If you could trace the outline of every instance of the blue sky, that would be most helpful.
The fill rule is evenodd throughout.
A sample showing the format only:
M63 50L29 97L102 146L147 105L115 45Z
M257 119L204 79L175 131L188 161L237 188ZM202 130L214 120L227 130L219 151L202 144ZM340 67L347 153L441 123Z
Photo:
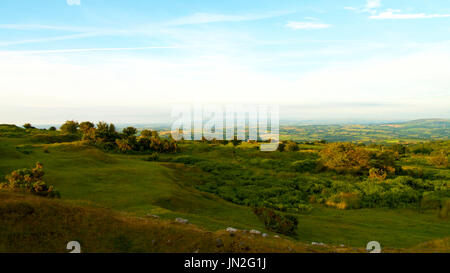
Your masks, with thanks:
M39 123L57 122L66 118L84 119L89 117L83 109L102 107L108 110L91 118L106 119L119 109L124 109L120 122L146 121L154 108L180 103L279 103L287 117L301 119L353 118L380 119L404 119L424 117L450 117L450 2L442 0L424 0L278 1L127 1L103 0L53 0L43 1L1 0L0 5L0 94L0 122L14 122L33 121ZM55 121L48 115L49 111L58 114ZM22 109L34 109L31 115Z

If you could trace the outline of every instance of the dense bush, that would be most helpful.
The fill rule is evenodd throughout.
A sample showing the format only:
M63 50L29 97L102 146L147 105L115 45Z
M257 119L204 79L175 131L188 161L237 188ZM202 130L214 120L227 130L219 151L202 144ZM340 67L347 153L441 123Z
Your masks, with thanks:
M264 222L266 228L272 231L283 234L287 235L291 235L295 234L298 224L298 220L295 216L286 214L279 213L271 209L261 207L254 209L254 213L257 215L260 220Z
M89 122L82 122L80 125L83 135L82 139L105 150L112 151L116 151L124 153L143 153L156 152L160 153L167 152L178 152L178 145L172 138L166 139L160 138L156 131L146 130L142 130L140 137L136 136L138 131L135 127L127 127L122 130L122 134L117 132L114 124L108 124L104 122L100 122L95 126Z
M0 189L17 190L22 191L26 191L40 196L51 197L58 197L60 196L59 192L54 189L53 186L49 186L42 180L44 173L42 164L37 163L34 169L21 169L13 171L11 174L6 176L7 182L3 183L0 183Z
M79 127L79 123L75 121L71 120L73 121L66 121L60 128L61 131L68 134L73 134L77 133Z
M370 155L365 149L350 143L333 143L326 146L320 153L322 163L326 168L340 172L350 172L355 173L364 170L368 169L369 165L369 161Z
M318 162L316 160L312 159L304 159L306 160L302 160L294 161L291 165L293 169L294 170L298 172L311 172L315 171L318 166Z

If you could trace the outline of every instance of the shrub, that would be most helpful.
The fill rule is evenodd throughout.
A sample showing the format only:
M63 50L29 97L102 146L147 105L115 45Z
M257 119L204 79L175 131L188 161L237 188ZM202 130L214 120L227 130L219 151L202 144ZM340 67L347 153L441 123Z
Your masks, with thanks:
M60 196L59 192L54 189L53 186L48 186L42 179L43 175L44 177L43 165L39 163L36 163L36 167L32 169L21 169L13 171L11 174L6 176L7 182L0 184L0 189L18 190L25 191L35 194L40 196L51 197L51 198Z
M310 172L314 171L317 167L317 161L312 159L304 159L306 160L302 160L294 161L291 165L294 170L298 172Z
M159 154L156 152L153 153L149 156L145 158L145 161L158 161L159 157Z
M22 126L26 129L35 129L35 127L33 127L30 123L26 123Z
M61 131L69 134L73 134L77 133L79 127L79 123L75 121L71 120L73 121L67 121L60 127Z
M341 192L339 193L331 196L326 203L329 206L335 207L339 209L356 209L361 207L361 199L359 194L357 193L347 193Z
M430 161L431 164L437 167L441 167L446 168L449 166L449 162L448 155L443 151L440 152L440 153L434 156L430 157L429 161Z
M349 143L333 143L327 145L320 153L321 160L324 166L330 169L335 170L341 172L357 172L368 168L369 158L369 154L364 148L358 147L353 144Z
M297 143L290 141L289 141L287 145L286 145L284 150L287 151L298 151L299 149L298 145L297 144Z
M371 168L369 171L369 178L377 179L381 180L384 180L386 178L387 174L383 169Z
M266 228L272 231L287 235L291 235L295 234L298 225L298 221L296 217L292 215L286 215L278 213L271 209L261 207L254 209L254 213L258 216L258 218L264 222Z
M119 150L119 151L124 153L129 152L133 150L132 147L127 140L128 139L116 139L115 142Z

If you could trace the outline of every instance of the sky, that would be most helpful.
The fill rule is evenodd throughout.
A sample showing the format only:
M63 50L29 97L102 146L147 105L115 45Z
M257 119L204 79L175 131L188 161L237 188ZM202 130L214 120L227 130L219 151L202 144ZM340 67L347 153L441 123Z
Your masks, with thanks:
M155 122L169 120L171 106L179 104L279 104L281 118L297 120L402 120L421 118L450 118L450 3L446 0L288 0L278 1L256 0L221 1L67 0L0 0L0 123L21 123L47 124L60 123L67 119L120 122Z

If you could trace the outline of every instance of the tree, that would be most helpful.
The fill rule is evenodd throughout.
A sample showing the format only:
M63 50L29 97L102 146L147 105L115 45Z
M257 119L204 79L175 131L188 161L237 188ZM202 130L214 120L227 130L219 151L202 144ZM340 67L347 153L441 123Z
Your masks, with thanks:
M77 133L79 127L79 123L78 122L71 120L73 121L66 121L60 128L62 132L70 134L74 134Z
M389 151L384 151L373 153L372 152L372 157L369 163L370 166L381 171L381 173L394 174L398 168L395 161L397 153L387 150Z
M82 122L79 125L80 130L84 133L82 134L86 134L90 129L95 127L95 126L92 122L86 121Z
M112 123L108 125L108 124L104 122L100 122L97 124L96 135L96 140L102 142L114 142L116 141L114 140L118 138L118 135L115 129L115 127Z
M47 130L52 131L56 131L56 127L52 126Z
M144 129L143 131L142 129L140 136L143 137L148 138L152 136L152 130Z
M128 137L133 136L137 134L137 129L133 127L127 127L123 129L122 132L126 137Z
M22 126L26 129L35 129L35 127L33 127L30 123L26 123Z

